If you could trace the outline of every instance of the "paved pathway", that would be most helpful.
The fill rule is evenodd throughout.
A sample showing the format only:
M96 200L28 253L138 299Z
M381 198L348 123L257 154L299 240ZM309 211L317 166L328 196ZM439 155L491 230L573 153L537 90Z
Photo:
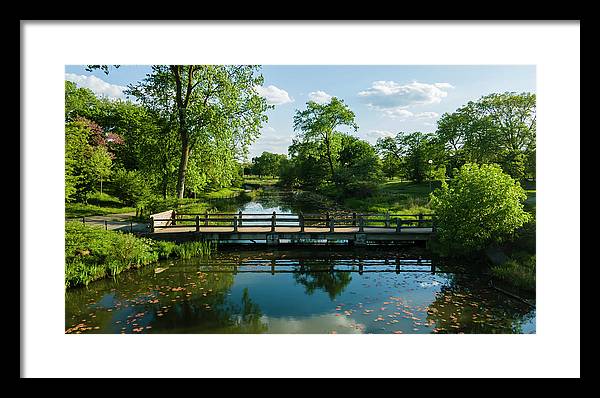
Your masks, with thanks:
M85 219L86 224L105 227L106 229L127 232L149 232L149 228L147 223L135 221L131 222L131 218L135 216L135 212L130 212L128 213L122 213L92 216L86 216ZM67 220L79 221L82 222L84 218L71 218Z

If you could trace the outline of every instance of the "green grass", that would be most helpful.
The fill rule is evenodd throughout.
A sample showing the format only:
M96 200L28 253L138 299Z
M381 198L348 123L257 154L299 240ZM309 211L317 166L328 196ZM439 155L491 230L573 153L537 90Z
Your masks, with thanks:
M379 184L372 196L361 198L352 197L343 199L342 203L345 208L352 210L373 213L385 213L387 212L401 214L428 214L433 213L429 207L429 200L430 186L429 182L417 183L395 180ZM435 185L431 186L435 189Z
M536 257L527 253L520 253L503 264L492 267L491 272L494 278L509 286L525 292L535 292L536 284Z
M245 176L244 181L244 185L249 185L254 187L267 186L273 186L279 183L279 178L277 177L268 177L264 176L262 177L251 175L247 176Z
M77 222L65 222L65 287L69 288L82 285L87 285L92 281L107 277L113 277L126 270L141 267L169 257L184 258L209 255L217 247L207 242L190 242L178 244L137 237L116 231L107 231L101 228L90 226Z
M135 207L126 206L117 198L105 193L101 194L95 193L88 198L88 204L80 203L65 203L65 216L68 218L75 218L91 216L135 212Z

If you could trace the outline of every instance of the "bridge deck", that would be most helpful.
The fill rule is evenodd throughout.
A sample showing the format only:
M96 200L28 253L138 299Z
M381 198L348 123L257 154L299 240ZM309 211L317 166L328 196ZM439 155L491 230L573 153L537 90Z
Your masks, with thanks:
M363 232L359 232L359 227L334 227L332 232L328 227L304 227L304 233L324 233L333 234L338 233L343 234L354 233L375 234L392 234L396 235L407 234L432 234L432 228L408 227L404 228L398 233L395 228L375 227L365 227ZM271 231L271 227L258 227L254 226L244 227L237 227L237 233L249 233L253 234L258 233L301 233L300 227L296 226L287 227L281 226L275 227L275 231ZM196 232L196 227L192 225L188 226L170 226L167 228L155 228L154 233L169 233ZM200 226L198 233L232 233L236 232L232 226L225 226L219 227L215 226L209 227L204 227Z
M432 221L428 215L401 215L395 216L388 214L379 215L375 214L370 215L353 213L349 215L313 214L309 215L297 214L230 214L226 213L184 214L177 215L175 211L168 211L151 216L151 236L161 239L178 240L193 240L200 239L223 242L248 242L265 241L269 244L278 244L280 240L295 242L317 242L325 240L329 242L346 242L360 245L369 242L427 241L434 232Z

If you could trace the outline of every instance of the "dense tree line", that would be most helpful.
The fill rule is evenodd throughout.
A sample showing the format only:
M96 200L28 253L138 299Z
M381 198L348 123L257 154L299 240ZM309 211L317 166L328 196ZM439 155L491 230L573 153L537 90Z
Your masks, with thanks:
M258 136L260 127L267 120L265 112L271 106L253 89L264 81L257 66L171 65L167 66L154 66L144 80L129 86L126 93L136 101L97 98L90 89L78 88L73 82L65 81L65 132L66 136L65 159L65 196L67 201L83 201L105 181L110 178L116 191L124 201L137 206L150 195L173 196L182 197L211 188L226 187L241 183L242 169L239 160L246 156L249 146ZM95 65L89 68L108 71L108 67Z
M341 192L358 193L365 187L379 182L383 177L392 178L397 177L416 182L450 177L465 164L497 164L506 173L518 181L535 176L536 130L535 93L507 93L487 95L474 102L470 102L451 113L446 113L440 118L435 132L400 132L392 137L379 138L374 146L347 133L339 132L338 128L344 126L355 132L358 128L353 112L339 99L334 97L328 104L318 104L309 100L304 110L297 110L294 119L294 127L298 133L288 150L289 158L278 162L282 184L313 189L333 185Z

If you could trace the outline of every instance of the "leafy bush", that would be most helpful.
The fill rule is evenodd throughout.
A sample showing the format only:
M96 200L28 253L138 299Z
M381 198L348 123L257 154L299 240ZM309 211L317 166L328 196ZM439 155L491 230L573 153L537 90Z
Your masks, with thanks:
M188 258L208 255L215 249L214 245L207 242L190 242L179 244L136 237L132 235L114 231L107 231L101 228L85 225L79 222L65 222L65 288L81 285L87 285L92 281L106 277L114 277L127 269L138 268L157 261L171 257Z
M485 248L490 243L503 241L530 220L532 216L524 210L523 203L526 198L526 194L519 184L508 175L497 165L489 165L465 164L453 180L449 184L444 181L441 188L434 191L431 195L431 207L434 213L439 246L443 254L463 254Z
M151 195L149 186L139 171L120 169L115 172L113 176L113 185L115 193L119 199L120 199L127 205L139 207L144 204L149 200Z
M342 189L343 196L351 196L357 198L364 198L372 196L377 190L378 186L375 182L365 181L356 181L344 185Z

